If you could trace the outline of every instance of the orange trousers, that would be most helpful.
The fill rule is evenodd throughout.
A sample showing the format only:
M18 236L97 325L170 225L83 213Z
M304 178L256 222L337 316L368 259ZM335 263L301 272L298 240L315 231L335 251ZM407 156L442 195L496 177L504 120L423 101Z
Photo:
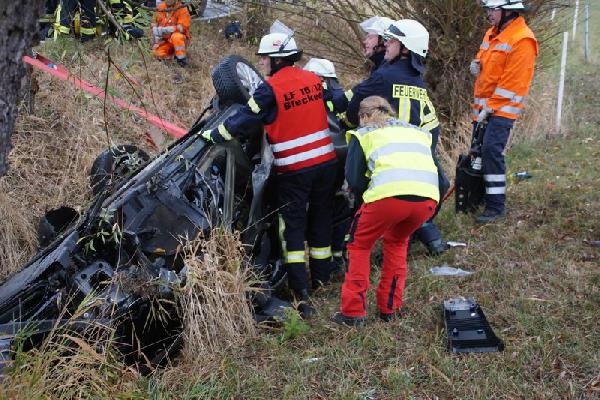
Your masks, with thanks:
M177 59L182 59L186 58L186 37L184 34L177 32L173 32L167 39L163 39L157 47L153 49L153 52L157 58L162 59L172 58L174 54Z

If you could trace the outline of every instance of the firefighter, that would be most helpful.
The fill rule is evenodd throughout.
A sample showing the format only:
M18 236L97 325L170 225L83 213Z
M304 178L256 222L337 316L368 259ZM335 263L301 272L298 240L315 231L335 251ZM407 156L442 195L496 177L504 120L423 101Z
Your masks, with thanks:
M364 41L363 39L364 53L365 57L370 61L372 65L370 70L371 74L377 70L384 61L385 49L384 38L383 36L386 29L392 24L393 20L386 17L374 16L360 23L360 26L366 34Z
M125 35L125 39L128 40L131 38L139 38L144 35L143 30L134 26L134 9L128 1L124 0L108 0L108 4L111 12L123 29ZM118 29L114 26L112 33L115 37L118 33Z
M40 26L39 33L41 43L48 37L53 25L56 20L56 11L59 4L59 0L45 0L45 12L43 16L39 20Z
M486 33L476 57L471 63L470 70L476 77L474 89L474 98L472 118L475 130L478 124L488 122L484 136L482 150L482 160L484 183L486 192L484 197L485 207L483 214L476 219L477 223L492 222L505 217L506 169L503 153L515 120L523 113L524 102L529 90L534 73L535 60L539 52L538 42L521 14L525 11L525 6L521 0L488 0L483 2L489 22L493 25Z
M333 316L336 323L350 325L363 325L367 319L366 300L369 285L370 259L371 251L376 240L383 237L384 255L380 279L376 292L379 317L384 321L390 321L398 317L401 309L406 275L406 262L409 239L413 232L434 214L439 195L437 168L432 157L430 132L393 117L395 113L386 99L378 96L371 96L361 101L359 115L361 128L350 132L351 136L345 168L348 185L357 196L362 196L364 202L353 219L348 243L349 263L341 292L341 310Z
M358 122L358 113L360 102L367 97L374 95L384 97L398 113L398 119L431 132L432 136L432 153L435 159L435 151L440 131L438 118L424 83L423 74L425 69L424 61L428 51L429 34L423 25L413 20L400 20L392 23L384 33L386 50L384 57L384 62L370 77L347 92L347 96L350 100L346 112L346 119L351 126L355 126ZM441 234L432 221L428 221L414 234L426 247L429 253L433 255L438 255L446 251L448 247L446 243L442 241ZM440 165L436 160L439 170L441 197L444 195L449 185Z
M186 67L188 63L187 53L186 49L191 37L189 29L191 22L191 17L189 11L182 2L175 0L166 0L162 4L158 5L151 25L154 41L153 51L156 57L160 59L170 59L174 55L177 62L181 67Z
M321 80L314 73L294 67L295 62L300 60L302 52L291 35L280 33L271 33L261 39L257 54L260 58L259 64L268 80L259 85L248 102L241 110L214 129L200 133L208 141L218 143L237 137L249 131L256 132L256 127L264 125L267 137L274 155L273 165L280 219L282 250L290 287L297 299L301 300L298 309L302 317L309 318L315 311L308 301L311 293L305 262L305 233L309 248L309 265L313 288L329 282L332 270L330 241L332 211L337 165L336 156L329 130Z
M71 28L77 7L79 8L80 14L80 29L79 27L80 39L83 43L92 40L96 34L96 11L95 13L96 0L61 0L57 12L58 16L54 26L55 38L59 35L69 35L71 32Z
M334 199L333 212L332 234L331 243L335 277L339 277L344 270L346 265L345 248L345 242L350 223L353 215L353 202L344 189L345 185L343 165L338 165L338 171L335 183L336 190ZM321 78L324 90L324 98L328 114L329 126L333 134L336 130L343 144L337 148L341 151L345 146L344 133L341 128L339 119L337 113L341 112L346 106L344 90L339 83L336 73L334 64L327 59L311 58L304 67L305 70L312 72Z

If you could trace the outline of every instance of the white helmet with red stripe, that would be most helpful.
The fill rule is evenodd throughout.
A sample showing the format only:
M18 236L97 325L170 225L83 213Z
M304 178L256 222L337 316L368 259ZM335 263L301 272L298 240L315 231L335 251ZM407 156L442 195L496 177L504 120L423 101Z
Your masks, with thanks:
M525 6L522 0L482 0L482 6L485 8L495 9L499 8L507 10L525 10Z

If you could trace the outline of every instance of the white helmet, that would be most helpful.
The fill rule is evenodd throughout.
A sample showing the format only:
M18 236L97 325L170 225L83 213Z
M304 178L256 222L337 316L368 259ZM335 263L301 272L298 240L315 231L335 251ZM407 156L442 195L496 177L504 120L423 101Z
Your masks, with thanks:
M334 64L330 61L326 59L315 58L311 58L306 64L303 69L312 72L320 77L329 78L337 78Z
M425 58L427 54L428 50L429 34L426 28L420 23L414 20L404 19L393 22L384 33L384 38L393 38L399 41L409 50L419 56Z
M292 36L284 33L271 33L262 37L260 42L258 52L255 54L260 55L274 57L286 57L302 52L298 49L292 33Z
M482 6L485 8L492 8L490 9L501 8L507 10L525 10L525 6L522 0L482 0Z
M382 37L387 28L392 24L393 20L387 17L374 16L366 20L359 24L361 29L367 33L374 33Z

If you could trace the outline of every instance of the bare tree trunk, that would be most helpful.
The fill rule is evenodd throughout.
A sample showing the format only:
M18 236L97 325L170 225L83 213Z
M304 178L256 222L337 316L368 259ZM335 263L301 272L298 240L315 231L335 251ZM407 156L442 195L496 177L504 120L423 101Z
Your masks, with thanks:
M17 106L20 96L22 80L26 73L26 69L22 60L22 55L38 41L38 21L44 4L44 0L22 0L20 1L0 1L0 177L4 175L8 168L8 154L11 147L10 138L17 114Z

